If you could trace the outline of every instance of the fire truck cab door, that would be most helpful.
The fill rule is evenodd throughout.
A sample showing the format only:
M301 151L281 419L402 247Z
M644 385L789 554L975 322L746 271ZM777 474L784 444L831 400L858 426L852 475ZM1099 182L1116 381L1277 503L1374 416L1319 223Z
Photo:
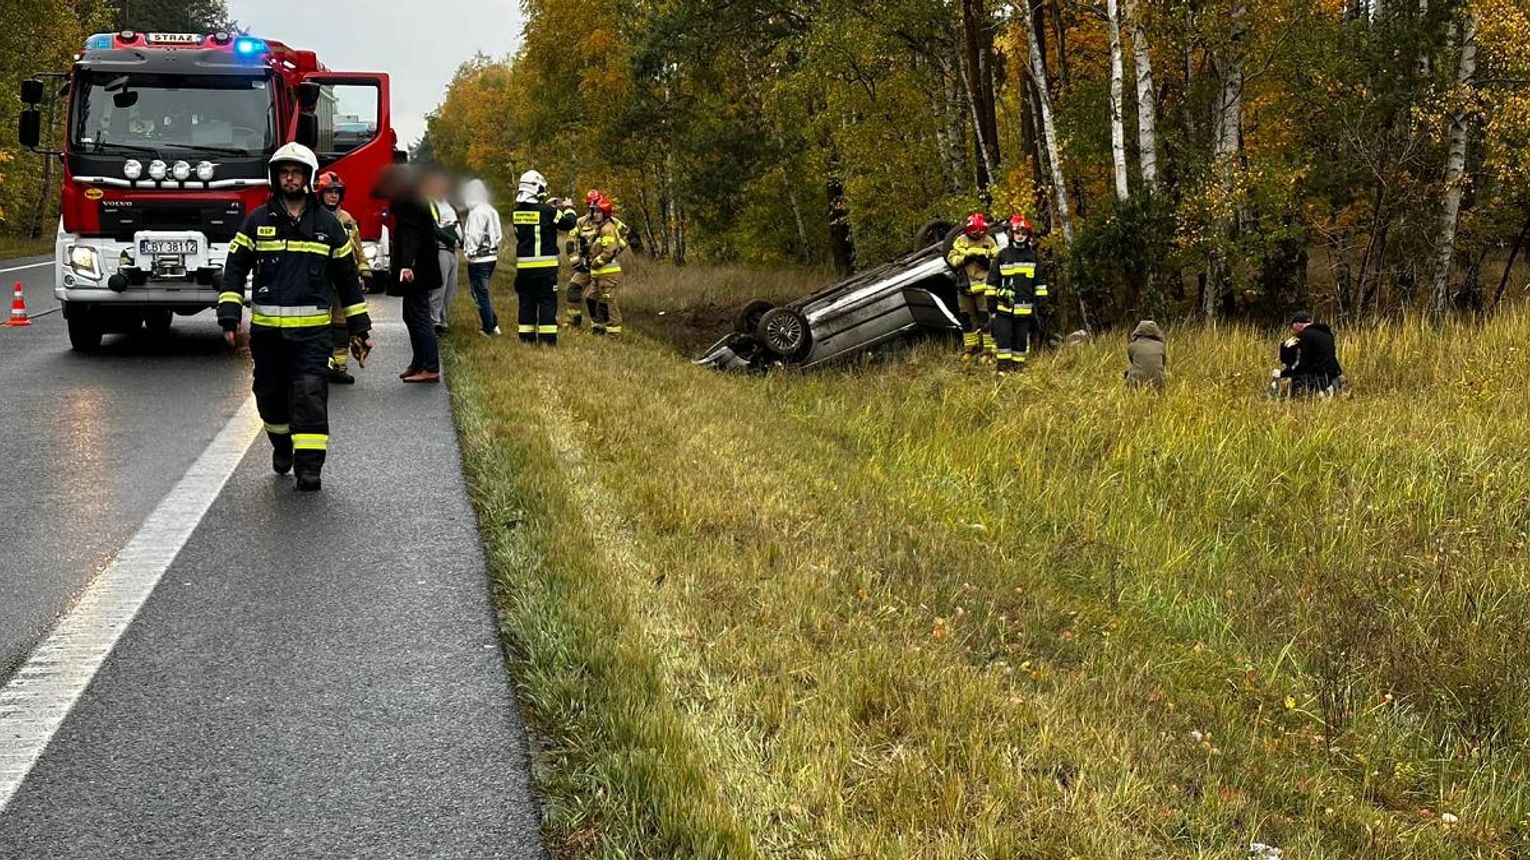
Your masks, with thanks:
M313 146L322 170L337 172L348 189L344 206L359 221L363 238L372 239L380 235L382 214L378 202L371 199L370 193L380 175L394 160L397 137L391 125L389 79L386 74L325 72L306 75L303 82L319 85L319 95L311 116L316 127ZM288 140L297 140L302 114L294 114Z

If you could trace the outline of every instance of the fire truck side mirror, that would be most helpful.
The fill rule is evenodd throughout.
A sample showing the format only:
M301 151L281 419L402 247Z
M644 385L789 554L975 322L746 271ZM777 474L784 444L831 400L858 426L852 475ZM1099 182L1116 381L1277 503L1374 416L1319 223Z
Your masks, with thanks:
M295 141L311 149L316 149L319 135L319 125L317 116L312 113L301 113L297 118L296 136Z
M303 81L298 88L298 101L303 112L307 113L315 110L319 101L322 89L320 83L309 81Z
M29 78L21 82L21 103L30 107L36 107L42 103L43 97L43 82L35 78Z
M18 137L21 145L29 149L37 149L41 142L41 115L36 109L28 109L21 112L18 127Z

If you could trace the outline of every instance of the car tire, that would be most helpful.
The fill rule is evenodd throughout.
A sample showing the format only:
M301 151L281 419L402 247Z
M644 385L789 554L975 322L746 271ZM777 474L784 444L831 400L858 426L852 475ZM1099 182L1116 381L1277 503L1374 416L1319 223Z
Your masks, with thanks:
M150 309L145 311L143 315L144 323L149 332L158 336L167 335L171 330L173 319L173 311L167 310Z
M792 308L773 308L762 315L756 329L756 336L766 350L789 361L795 361L806 355L811 345L811 334L808 321L804 315Z
M71 347L76 352L90 352L99 348L103 333L102 328L89 312L82 310L76 310L65 314Z
M741 334L754 334L758 329L760 321L764 314L775 308L775 304L767 300L755 299L745 304L736 317L735 322L735 332Z

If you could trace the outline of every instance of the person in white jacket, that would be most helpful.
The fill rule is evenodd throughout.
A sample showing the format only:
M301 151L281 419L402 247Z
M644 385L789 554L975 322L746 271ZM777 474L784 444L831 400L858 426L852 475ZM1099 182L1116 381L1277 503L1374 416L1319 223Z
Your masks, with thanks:
M501 331L492 305L489 288L491 278L496 266L498 249L503 237L499 213L491 206L488 190L482 181L473 178L463 188L463 202L468 207L463 230L464 241L463 247L468 269L468 276L472 293L480 314L482 333L486 335L500 335Z

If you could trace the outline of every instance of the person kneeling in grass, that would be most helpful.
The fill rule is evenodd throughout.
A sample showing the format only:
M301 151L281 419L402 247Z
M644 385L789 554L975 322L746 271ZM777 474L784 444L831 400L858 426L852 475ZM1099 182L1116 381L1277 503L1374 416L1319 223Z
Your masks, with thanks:
M1166 383L1166 346L1164 334L1155 321L1142 319L1130 335L1128 350L1130 366L1124 376L1129 387L1138 388L1150 387L1158 391L1164 390Z

